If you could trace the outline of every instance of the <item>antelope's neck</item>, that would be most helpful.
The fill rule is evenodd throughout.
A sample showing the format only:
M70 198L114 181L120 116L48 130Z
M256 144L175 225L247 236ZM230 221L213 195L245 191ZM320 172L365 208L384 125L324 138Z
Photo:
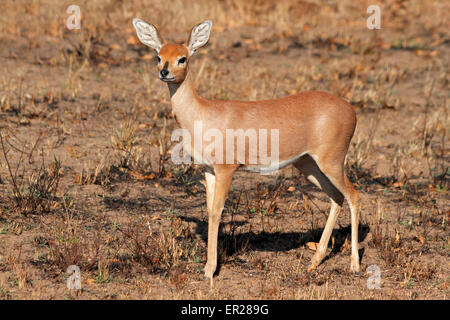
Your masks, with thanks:
M203 109L201 101L202 99L197 94L195 90L190 71L188 71L187 75L183 82L179 84L168 84L169 89L171 98L172 112L175 116L177 121L182 128L190 130L195 120L202 120Z

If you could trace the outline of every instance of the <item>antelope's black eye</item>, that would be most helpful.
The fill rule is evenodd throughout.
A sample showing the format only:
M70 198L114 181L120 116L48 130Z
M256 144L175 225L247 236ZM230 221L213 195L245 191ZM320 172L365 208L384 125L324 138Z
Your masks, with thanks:
M159 64L161 61L161 57L159 56L157 56L157 60Z
M183 57L178 60L178 64L182 64L186 62L186 57Z

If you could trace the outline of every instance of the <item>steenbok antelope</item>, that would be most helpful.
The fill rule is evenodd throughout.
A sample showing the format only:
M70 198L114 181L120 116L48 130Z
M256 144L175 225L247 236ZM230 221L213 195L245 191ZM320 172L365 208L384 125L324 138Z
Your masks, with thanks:
M317 249L309 266L308 271L317 267L326 255L327 246L339 212L343 205L344 199L348 202L351 212L351 226L352 248L350 269L354 272L360 272L358 249L358 195L344 173L344 163L348 148L356 126L356 115L351 105L344 100L324 92L309 91L274 100L254 101L230 101L208 100L198 96L193 85L193 76L188 66L189 60L197 50L207 44L212 26L212 21L205 21L197 25L192 29L187 46L183 44L171 44L163 42L156 27L141 20L134 19L133 24L142 43L157 51L159 78L168 84L173 112L178 123L190 136L195 136L195 123L201 123L203 129L215 131L214 137L225 136L230 129L248 132L244 138L244 157L234 138L225 145L222 141L206 144L212 140L204 137L202 143L184 142L188 153L196 160L211 167L215 175L205 173L208 218L209 216L207 262L204 270L206 277L212 280L217 264L217 251L218 231L221 215L234 173L238 168L255 172L281 168L291 164L301 171L312 183L324 191L331 198L331 209ZM251 130L277 130L277 144L264 147L279 157L264 164L259 156L254 163L249 161L250 155L248 150Z

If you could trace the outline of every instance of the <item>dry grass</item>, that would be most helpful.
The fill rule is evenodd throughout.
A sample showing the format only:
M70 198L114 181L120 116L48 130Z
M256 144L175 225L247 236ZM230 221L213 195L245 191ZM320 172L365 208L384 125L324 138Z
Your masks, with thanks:
M449 37L446 1L381 1L382 30L366 30L366 9L371 1L196 1L190 5L182 1L122 1L112 0L78 1L82 11L81 30L69 31L64 27L67 3L46 0L28 1L3 0L0 30L0 299L134 299L216 299L239 298L274 299L448 299L450 246L448 228L449 149L448 132ZM313 274L305 271L321 232L329 209L325 197L290 168L273 177L237 174L224 212L220 236L220 268L214 290L202 278L206 247L207 219L203 178L204 168L194 165L175 166L170 160L172 142L169 135L177 125L171 111L166 87L157 78L152 53L138 42L130 21L137 16L158 26L166 40L185 41L191 26L207 18L214 21L211 41L191 62L199 94L207 98L252 100L277 98L303 90L321 89L343 97L353 104L358 116L358 126L346 160L348 173L361 195L360 242L363 272L359 278L348 272L350 245L348 209L341 214L329 245L329 257ZM76 293L65 288L69 264L81 267L82 290ZM381 267L381 290L367 290L365 271L370 264Z

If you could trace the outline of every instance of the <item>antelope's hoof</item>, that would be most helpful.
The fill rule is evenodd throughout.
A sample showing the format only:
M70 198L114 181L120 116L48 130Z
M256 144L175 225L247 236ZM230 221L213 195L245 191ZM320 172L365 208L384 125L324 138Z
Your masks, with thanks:
M360 273L360 266L359 262L357 263L353 263L352 261L350 268L351 272L357 275L361 274Z

